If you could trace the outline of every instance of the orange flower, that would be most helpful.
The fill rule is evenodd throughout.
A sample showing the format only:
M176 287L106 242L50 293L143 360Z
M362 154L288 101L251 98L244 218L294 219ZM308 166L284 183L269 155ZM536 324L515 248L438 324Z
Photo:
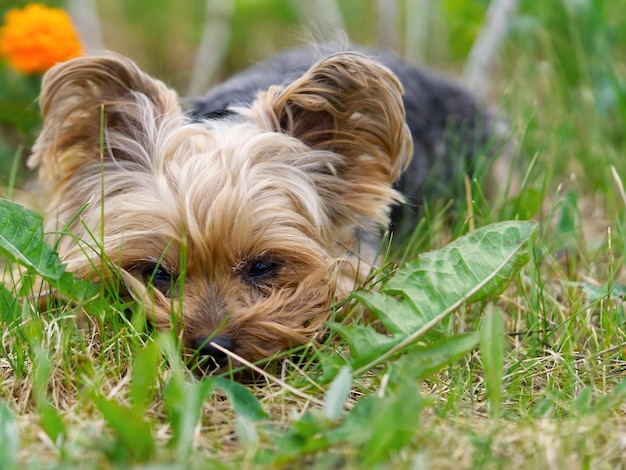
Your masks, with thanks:
M62 9L50 8L41 4L29 4L23 9L12 9L7 12L4 26L0 28L0 55L4 56L12 68L23 73L32 73L43 72L57 63L77 56L82 53L82 47L77 34L68 15Z

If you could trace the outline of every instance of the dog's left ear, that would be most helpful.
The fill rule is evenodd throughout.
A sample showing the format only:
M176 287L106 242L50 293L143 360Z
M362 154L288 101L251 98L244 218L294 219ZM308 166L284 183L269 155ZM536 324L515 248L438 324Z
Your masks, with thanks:
M251 111L253 119L268 130L286 133L306 143L314 151L302 157L302 166L309 174L325 202L332 220L338 225L367 226L373 222L387 225L390 204L402 199L400 195L392 189L392 185L409 163L412 153L412 141L405 120L405 111L402 100L402 87L395 74L375 60L357 53L345 52L328 57L312 67L301 77L286 87L273 87L259 95Z
M40 175L58 182L76 176L80 180L84 180L87 174L99 175L101 171L101 152L104 161L114 163L113 167L121 169L121 167L150 169L150 146L161 131L167 124L175 126L184 121L177 94L163 83L142 72L131 60L115 53L82 56L56 65L44 75L39 101L43 119L43 126L28 163L33 168L40 164Z

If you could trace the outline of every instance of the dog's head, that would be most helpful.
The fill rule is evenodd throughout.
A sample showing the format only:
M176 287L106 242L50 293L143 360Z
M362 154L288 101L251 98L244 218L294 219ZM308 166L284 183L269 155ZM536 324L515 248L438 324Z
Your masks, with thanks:
M76 276L99 280L118 270L129 293L144 306L149 319L157 328L179 328L187 353L211 357L211 363L223 367L229 358L219 349L227 349L252 362L309 341L329 315L334 295L341 295L338 279L356 271L341 264L356 246L356 230L373 230L388 223L389 206L401 198L392 186L411 156L411 140L405 121L400 84L391 72L374 60L354 53L340 53L320 61L294 83L262 91L251 107L237 110L238 115L221 120L192 121L181 111L176 93L141 71L129 60L114 54L78 58L54 67L44 78L40 100L44 125L29 163L40 168L40 176L52 182L53 194L47 215L49 232L68 228L58 244L61 257Z

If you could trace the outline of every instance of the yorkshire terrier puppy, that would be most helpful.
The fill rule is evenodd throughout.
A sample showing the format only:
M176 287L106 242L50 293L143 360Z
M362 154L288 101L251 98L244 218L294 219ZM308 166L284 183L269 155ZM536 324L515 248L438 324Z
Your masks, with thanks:
M407 201L416 204L429 174L444 183L458 170L465 171L474 154L488 145L495 120L490 113L477 106L473 97L449 82L388 54L323 46L287 52L241 73L182 110L177 94L160 81L144 73L130 60L112 53L78 58L55 66L44 77L40 99L44 125L28 163L51 188L46 230L59 238L58 251L67 268L81 278L101 280L116 269L122 275L126 291L143 306L151 323L159 329L176 328L181 334L186 353L206 361L205 370L226 368L230 359L225 349L249 361L257 361L310 341L331 313L333 302L346 296L370 267L374 250L359 241L389 225L392 206Z

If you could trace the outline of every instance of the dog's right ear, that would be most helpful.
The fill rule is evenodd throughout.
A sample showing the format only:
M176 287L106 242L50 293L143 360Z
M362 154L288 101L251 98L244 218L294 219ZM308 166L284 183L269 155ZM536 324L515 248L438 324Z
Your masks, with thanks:
M391 187L412 158L412 142L402 98L403 91L401 83L391 70L373 58L355 52L340 52L325 58L313 65L300 77L284 87L273 86L258 95L256 101L246 113L265 130L294 136L313 150L300 160L324 202L333 223L339 230L345 226L352 232L355 227L370 228L377 225L387 225L391 205L401 199L400 194Z
M107 53L102 55L81 57L56 65L45 74L39 101L43 119L43 128L37 140L28 163L31 168L41 164L40 175L58 181L65 180L79 170L85 170L90 165L98 171L101 163L101 151L105 160L115 161L118 166L128 162L134 165L149 165L147 149L162 125L183 119L176 93L161 82L142 72L132 61L117 54Z

